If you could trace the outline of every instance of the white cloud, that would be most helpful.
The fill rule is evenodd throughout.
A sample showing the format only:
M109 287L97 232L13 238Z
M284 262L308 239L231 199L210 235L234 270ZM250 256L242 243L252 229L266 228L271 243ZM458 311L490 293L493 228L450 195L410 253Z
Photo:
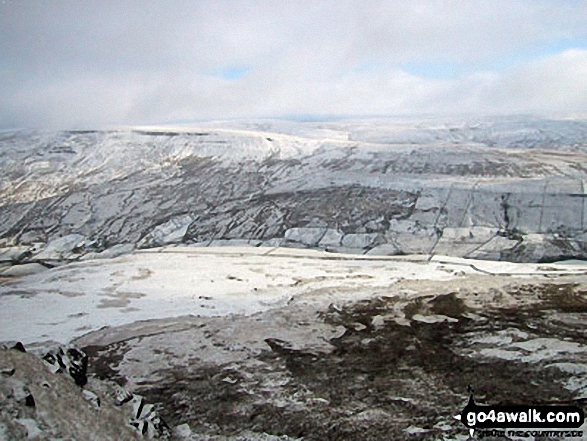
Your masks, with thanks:
M64 127L213 118L275 116L297 114L398 114L476 112L486 113L587 111L587 87L585 83L587 36L587 2L570 0L469 0L358 1L354 0L213 0L162 2L148 1L48 1L7 3L0 11L0 127L31 125ZM409 63L451 63L457 74L444 80L402 72L402 64ZM241 79L223 80L219 72L235 68L249 69Z
M587 56L587 50L569 50L558 54L543 58L527 64L496 78L486 92L484 98L486 102L493 103L503 111L523 111L546 112L553 110L560 112L579 112L587 109Z

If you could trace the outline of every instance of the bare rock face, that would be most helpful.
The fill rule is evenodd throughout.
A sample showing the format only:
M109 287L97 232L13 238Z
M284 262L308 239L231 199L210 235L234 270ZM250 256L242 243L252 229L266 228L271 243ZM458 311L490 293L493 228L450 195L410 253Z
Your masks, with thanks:
M83 351L73 346L55 348L45 354L41 360L38 356L28 353L20 343L17 349L0 349L0 404L0 433L3 439L55 439L55 437L71 439L108 440L169 439L171 432L168 426L160 417L154 405L146 402L144 398L121 388L115 388L113 393L111 385L95 379L89 384L86 376L88 357ZM88 389L83 386L92 386L96 391ZM80 388L74 388L73 383Z
M38 439L42 440L55 439L113 440L138 440L142 438L130 427L126 414L115 407L106 396L100 399L98 395L88 390L83 391L67 376L51 372L41 358L35 355L12 350L0 349L0 367L2 371L0 378L0 434L4 440Z
M587 205L584 183L587 179L585 138L586 122L524 119L503 119L491 121L440 121L406 127L406 121L330 123L329 131L341 135L321 139L317 125L271 122L260 133L252 123L227 124L220 130L212 124L207 130L146 130L75 132L6 132L0 139L1 174L0 211L0 245L7 247L0 258L9 264L40 261L53 264L90 255L96 257L121 244L143 248L174 244L241 243L272 246L276 244L359 253L388 250L394 254L439 254L496 260L541 261L585 257Z

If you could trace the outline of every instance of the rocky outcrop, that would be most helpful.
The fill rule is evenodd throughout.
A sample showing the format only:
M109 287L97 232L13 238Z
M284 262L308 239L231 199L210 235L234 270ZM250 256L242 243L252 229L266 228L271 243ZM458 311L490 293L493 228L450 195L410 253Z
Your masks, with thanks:
M20 343L11 349L0 348L0 434L3 439L49 439L62 438L67 439L110 440L169 439L171 432L152 404L147 404L142 396L126 392L116 394L117 389L106 383L94 379L88 384L87 372L88 356L76 347L58 347L47 352L42 359L27 352ZM60 373L67 373L74 382L63 377Z
M0 379L0 432L3 439L17 440L26 439L71 439L138 440L142 438L128 425L126 415L107 400L102 399L96 408L97 395L88 390L83 391L65 376L50 372L45 363L38 357L32 354L19 352L14 350L0 349L0 365L2 372Z
M64 347L59 347L50 351L44 355L43 359L47 364L51 372L55 373L66 372L72 377L77 385L81 387L87 384L87 376L88 356L82 351L74 347L62 348Z

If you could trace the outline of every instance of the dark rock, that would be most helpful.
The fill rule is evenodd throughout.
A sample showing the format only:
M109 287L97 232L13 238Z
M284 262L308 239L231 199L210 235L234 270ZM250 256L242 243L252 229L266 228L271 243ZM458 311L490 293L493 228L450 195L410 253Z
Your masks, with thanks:
M21 352L26 353L26 350L24 346L21 342L17 342L12 348L13 349Z
M33 395L29 393L25 398L25 405L28 407L34 407L36 406L35 401Z
M42 358L49 366L52 372L56 373L61 372L68 372L78 386L83 387L87 382L87 376L88 356L78 348L72 347L64 348L60 347L55 350L49 352Z

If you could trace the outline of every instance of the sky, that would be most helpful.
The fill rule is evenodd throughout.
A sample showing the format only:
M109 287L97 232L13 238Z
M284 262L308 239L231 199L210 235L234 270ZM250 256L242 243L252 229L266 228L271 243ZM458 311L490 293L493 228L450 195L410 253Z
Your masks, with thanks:
M151 124L244 118L277 118L424 115L587 114L587 0L152 0L0 0L0 128L30 127L49 128L93 128L129 124Z

